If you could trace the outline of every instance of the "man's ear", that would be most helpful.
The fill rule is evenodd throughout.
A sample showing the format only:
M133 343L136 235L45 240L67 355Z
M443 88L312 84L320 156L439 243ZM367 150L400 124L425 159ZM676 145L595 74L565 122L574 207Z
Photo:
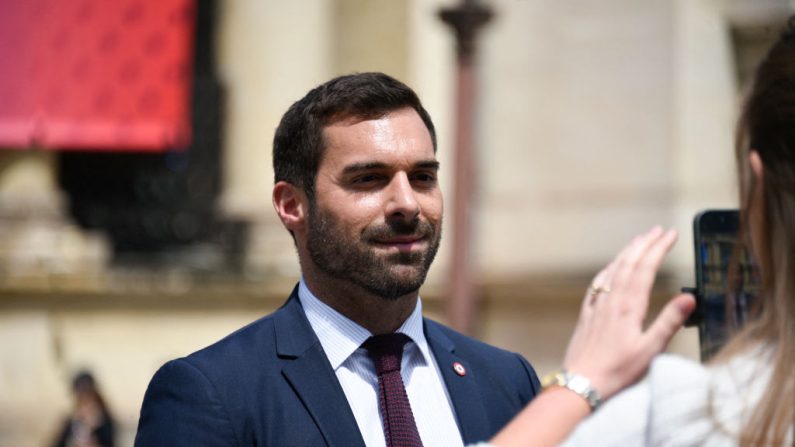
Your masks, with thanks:
M274 186L272 196L273 205L275 210L286 229L293 233L301 231L305 224L308 211L308 199L302 189L290 183L283 181L279 181Z

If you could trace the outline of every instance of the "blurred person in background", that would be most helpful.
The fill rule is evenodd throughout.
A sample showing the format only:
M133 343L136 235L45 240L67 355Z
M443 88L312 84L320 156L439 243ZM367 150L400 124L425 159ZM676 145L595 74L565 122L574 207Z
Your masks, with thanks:
M53 445L55 447L113 447L115 432L114 421L98 389L95 379L91 373L84 371L77 374L73 379L72 388L75 401L72 413L65 422L62 430Z
M583 303L581 314L564 361L565 372L555 375L540 395L491 442L495 446L603 445L614 446L794 446L795 438L795 15L759 66L738 123L736 150L740 190L741 242L755 257L762 279L762 287L753 316L706 367L676 356L658 355L695 305L691 296L681 294L670 301L656 321L644 332L643 323L654 276L676 235L657 228L633 241L610 265L597 276ZM642 381L621 392L642 377Z

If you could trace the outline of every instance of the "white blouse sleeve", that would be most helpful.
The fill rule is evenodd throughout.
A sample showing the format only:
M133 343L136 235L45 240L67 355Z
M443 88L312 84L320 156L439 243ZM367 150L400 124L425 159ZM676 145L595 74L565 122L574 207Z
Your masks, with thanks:
M712 424L705 420L708 389L708 371L699 364L676 356L660 355L653 362L647 375L642 381L613 397L581 424L562 445L567 446L633 446L666 445L698 445L711 428Z

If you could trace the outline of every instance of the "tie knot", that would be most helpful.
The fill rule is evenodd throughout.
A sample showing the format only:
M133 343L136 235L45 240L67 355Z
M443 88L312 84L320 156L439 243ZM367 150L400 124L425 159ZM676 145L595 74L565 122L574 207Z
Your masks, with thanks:
M376 369L376 373L380 375L389 372L400 371L404 345L412 339L403 333L393 333L387 334L372 336L364 342L362 346L368 351L369 356L373 359Z

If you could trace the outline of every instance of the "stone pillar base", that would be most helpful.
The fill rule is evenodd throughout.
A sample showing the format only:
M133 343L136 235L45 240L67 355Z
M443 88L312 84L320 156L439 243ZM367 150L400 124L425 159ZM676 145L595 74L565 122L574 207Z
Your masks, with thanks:
M300 274L300 268L296 249L292 239L281 223L273 219L251 222L249 229L249 241L245 263L245 274L252 279L275 278L283 277L298 278Z
M0 157L0 281L5 286L47 286L47 280L56 276L97 280L108 264L110 253L109 244L101 234L84 231L72 222L65 211L66 200L57 188L56 181L55 154L44 151L28 150L3 153Z

